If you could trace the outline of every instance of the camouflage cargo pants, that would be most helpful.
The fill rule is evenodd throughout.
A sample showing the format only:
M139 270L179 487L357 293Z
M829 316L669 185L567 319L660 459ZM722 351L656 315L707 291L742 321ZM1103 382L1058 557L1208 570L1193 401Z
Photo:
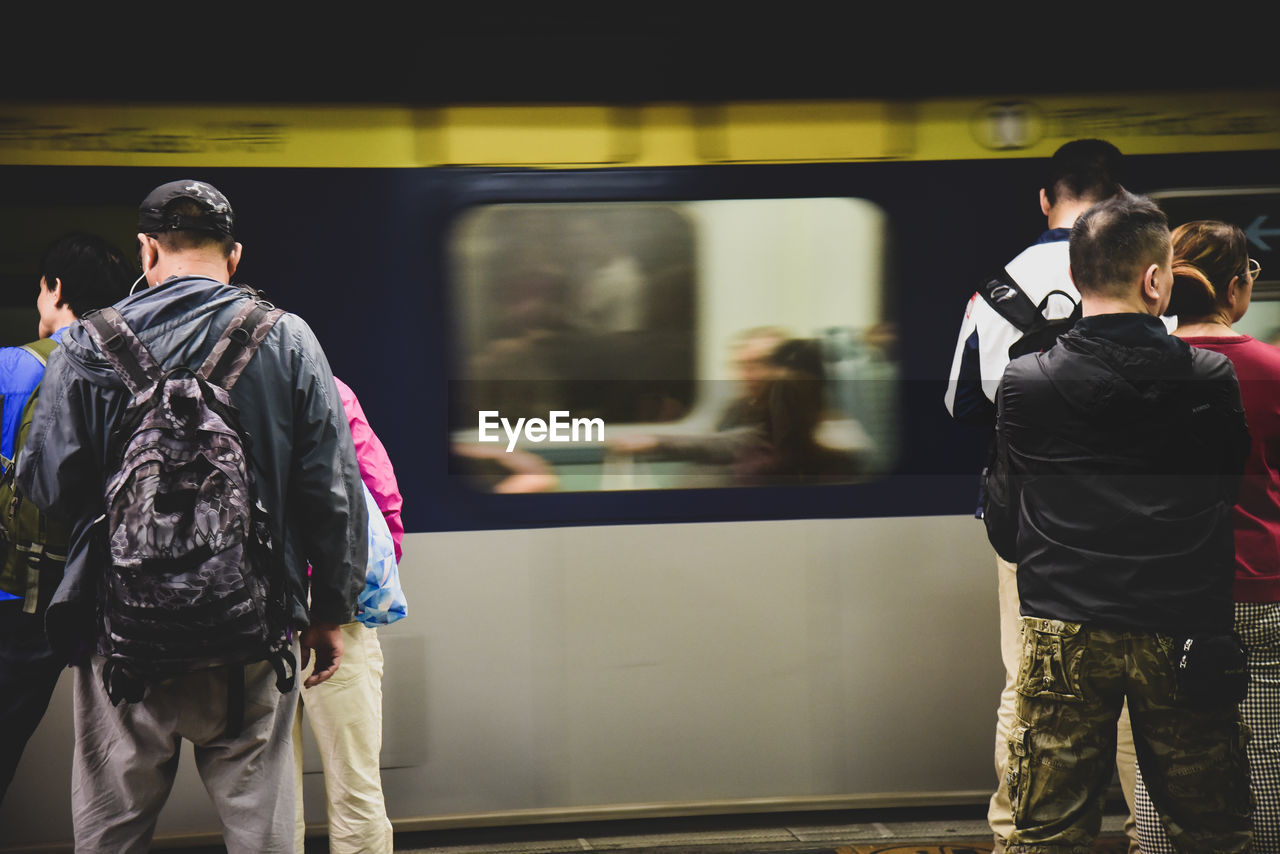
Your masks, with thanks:
M1169 637L1143 632L1122 632L1043 618L1022 617L1022 648L1018 678L1017 720L1010 736L1010 763L1006 778L1015 826L1006 851L1033 854L1087 854L1100 828L1104 798L1115 766L1116 722L1124 699L1128 699L1137 755L1154 804L1165 815L1176 849L1181 852L1245 852L1251 850L1250 801L1245 745L1249 734L1234 703L1206 709L1179 705Z

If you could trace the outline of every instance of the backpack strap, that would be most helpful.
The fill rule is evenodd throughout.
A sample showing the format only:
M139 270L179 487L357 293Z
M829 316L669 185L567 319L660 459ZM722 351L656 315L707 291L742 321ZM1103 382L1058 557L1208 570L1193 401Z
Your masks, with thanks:
M977 291L992 308L1021 332L1025 332L1038 322L1044 319L1040 309L1035 305L1011 276L1003 268L995 274L985 278Z
M117 310L113 306L91 311L82 318L82 323L88 331L102 354L120 376L133 394L138 395L156 382L163 375L159 365Z
M22 345L22 349L27 351L39 361L42 366L47 366L48 359L54 349L58 346L58 342L52 338L42 338L35 341Z
M1056 295L1060 296L1068 300L1074 306L1073 310L1068 316L1077 319L1082 315L1082 304L1065 291L1059 289L1055 289L1046 294L1038 307L1038 312L1043 315L1051 298Z
M121 702L130 703L140 702L145 695L146 687L144 680L126 666L123 662L109 658L104 664L102 672L102 680L105 691L114 707L118 707Z
M277 676L276 687L282 693L288 693L292 691L296 683L297 671L297 660L290 647L285 646L274 653L269 659Z
M26 351L40 362L42 368L47 368L47 361L53 350L58 346L58 342L51 338L41 338L23 345L19 348ZM10 459L0 454L0 472L6 472L16 459L18 450L21 446L23 438L20 430L14 437L14 443L13 447L14 459ZM37 387L28 398L27 406L31 406L31 402L38 394L38 383ZM4 398L0 395L0 417L4 414ZM22 418L26 418L25 409Z
M208 357L196 373L200 378L229 391L272 327L285 312L258 298L251 298L239 310L222 333Z
M40 389L38 383L23 407L14 436L12 461L0 455L0 494L7 505L0 508L0 545L5 545L13 551L5 560L3 586L6 592L23 597L22 612L35 615L40 604L42 572L56 573L60 578L66 561L65 551L70 532L64 522L51 520L45 513L36 511L15 484L15 464L29 434ZM48 357L59 344L52 338L44 338L21 346L47 368ZM48 548L56 542L55 550Z

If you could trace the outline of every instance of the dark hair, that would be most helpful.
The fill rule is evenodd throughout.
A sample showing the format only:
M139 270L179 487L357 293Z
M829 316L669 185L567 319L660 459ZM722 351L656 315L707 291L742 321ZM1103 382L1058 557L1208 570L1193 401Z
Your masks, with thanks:
M785 370L770 382L768 431L770 440L784 455L796 453L813 445L813 434L819 425L824 408L825 393L824 384L826 374L820 341L813 339L790 339L778 344L765 360L769 364Z
M1174 282L1169 306L1166 313L1186 319L1201 318L1213 313L1216 308L1225 305L1230 281L1237 276L1247 276L1248 256L1246 235L1238 226L1214 220L1198 220L1181 225L1172 232Z
M1122 191L1120 195L1093 205L1077 219L1071 231L1069 247L1071 274L1078 289L1083 293L1120 297L1127 296L1132 285L1149 265L1165 263L1170 249L1170 237L1166 214L1149 198Z
M61 305L66 304L78 318L90 311L110 305L126 296L136 273L115 246L94 235L76 232L68 234L58 239L45 250L39 268L46 287L51 290L56 286L56 281L61 281Z
M236 241L232 236L220 231L196 229L182 229L160 231L150 234L167 252L210 249L218 251L222 257L229 257ZM196 219L206 216L206 209L192 199L181 197L172 200L161 208L165 217L174 215Z
M1048 202L1053 206L1061 198L1093 202L1098 202L1114 196L1121 192L1120 173L1122 154L1113 144L1099 139L1078 139L1060 146L1051 158L1044 188Z
M824 359L820 342L814 339L790 339L779 343L764 361L770 365L788 369L797 379L815 379L821 381L825 379Z

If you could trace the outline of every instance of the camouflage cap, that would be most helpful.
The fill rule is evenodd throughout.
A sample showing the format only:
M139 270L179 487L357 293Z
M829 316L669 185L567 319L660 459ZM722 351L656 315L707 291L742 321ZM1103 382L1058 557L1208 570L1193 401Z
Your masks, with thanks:
M227 199L220 191L208 183L196 180L180 180L164 184L154 189L142 202L139 213L139 231L147 234L173 230L195 230L217 232L233 236L234 215ZM196 202L203 212L197 216L166 213L165 208L176 199L187 199Z

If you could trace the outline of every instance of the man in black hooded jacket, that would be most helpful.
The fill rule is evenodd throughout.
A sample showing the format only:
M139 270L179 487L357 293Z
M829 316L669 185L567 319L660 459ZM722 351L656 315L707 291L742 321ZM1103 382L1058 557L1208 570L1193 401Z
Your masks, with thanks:
M1102 804L1114 765L1117 715L1127 696L1142 773L1178 851L1233 852L1250 850L1250 800L1243 746L1248 736L1232 698L1219 686L1198 697L1177 674L1186 639L1236 655L1232 626L1233 541L1230 514L1249 444L1237 380L1228 360L1169 335L1160 321L1172 288L1171 246L1166 217L1150 200L1128 194L1095 205L1076 221L1070 239L1071 273L1083 299L1083 319L1051 349L1010 362L999 390L996 458L988 479L986 522L990 539L1001 556L1018 564L1022 641L1016 725L1010 737L1011 762L1006 778L1016 826L1009 852L1086 851L1099 829ZM1231 667L1214 662L1196 675L1229 684Z

